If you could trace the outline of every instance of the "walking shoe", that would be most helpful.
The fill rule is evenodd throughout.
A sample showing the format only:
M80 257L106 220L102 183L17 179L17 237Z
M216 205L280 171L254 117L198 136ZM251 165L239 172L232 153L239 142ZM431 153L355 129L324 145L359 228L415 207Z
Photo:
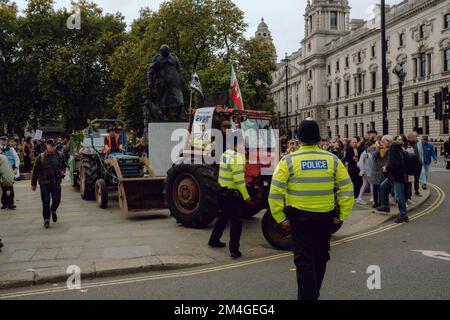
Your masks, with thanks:
M238 251L236 252L231 252L230 254L231 258L236 259L240 258L242 255L242 253Z
M409 218L408 217L404 218L400 217L397 217L394 222L398 224L405 223L409 222Z
M45 220L44 222L44 226L47 230L49 228L50 224L50 220Z
M2 205L1 209L3 210L7 208L7 206L6 205Z
M16 206L15 205L11 205L7 207L9 208L7 209L15 210L16 208Z
M427 190L427 185L424 184L422 187L423 190Z
M421 197L423 196L419 193L421 192L416 191L418 192L415 192L415 196L420 197Z
M385 208L380 206L375 209L380 212L385 212L390 213L390 208Z
M226 247L226 244L222 242L218 241L217 242L215 241L209 241L208 245L212 248L222 248Z
M357 204L366 205L368 204L365 200L361 199L357 199L356 202Z
M54 223L56 223L58 219L56 212L52 212L52 219Z

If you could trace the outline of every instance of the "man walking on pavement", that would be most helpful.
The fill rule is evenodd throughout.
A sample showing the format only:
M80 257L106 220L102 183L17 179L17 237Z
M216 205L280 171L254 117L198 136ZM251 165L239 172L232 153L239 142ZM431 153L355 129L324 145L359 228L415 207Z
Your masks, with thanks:
M424 135L422 138L423 158L423 166L421 176L422 187L425 191L427 188L429 174L429 170L432 160L436 163L437 163L437 156L436 151L433 145L428 142L429 140L428 136Z
M0 154L5 155L14 173L14 178L16 179L20 177L19 169L20 167L20 160L16 150L8 144L8 137L5 135L0 137ZM13 184L3 187L2 187L2 197L1 199L2 205L1 209L5 209L7 208L13 210L17 208L14 204L14 189Z
M321 150L318 146L321 139L318 123L311 119L307 119L301 123L298 131L299 139L302 144L299 150L284 157L278 165L273 176L269 197L270 209L275 220L286 231L290 229L292 233L294 260L297 272L298 300L315 300L319 298L321 285L325 275L326 265L330 258L329 254L331 234L340 227L353 208L354 202L354 195L353 184L343 163L332 153ZM336 196L340 212L338 216L336 213Z
M56 145L53 139L46 140L46 151L42 153L36 158L32 176L31 186L32 191L36 191L38 181L40 185L41 197L43 205L44 228L49 228L50 224L50 215L56 224L58 218L56 213L61 200L61 183L63 178L64 178L66 167L64 155L56 150Z
M14 182L14 173L6 156L2 155L0 155L0 185L2 188L7 186L11 186ZM0 250L3 246L3 245L0 238Z
M237 131L226 136L233 135L234 147L229 149L222 155L220 165L219 178L218 182L220 187L218 194L218 200L219 212L217 220L209 241L209 246L215 248L223 248L227 245L219 241L229 221L230 223L230 239L229 246L230 254L233 259L237 259L243 255L239 251L242 228L242 214L246 205L253 205L247 190L245 180L245 173L246 159L245 154L242 153L245 149L243 138L240 132Z
M446 163L447 164L446 167L447 170L450 170L450 134L449 132L449 136L448 140L444 143L443 148L443 152Z

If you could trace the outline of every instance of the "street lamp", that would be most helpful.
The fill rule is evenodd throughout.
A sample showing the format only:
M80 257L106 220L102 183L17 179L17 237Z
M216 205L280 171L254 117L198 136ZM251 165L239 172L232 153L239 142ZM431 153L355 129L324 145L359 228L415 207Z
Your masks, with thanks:
M285 53L285 59L282 60L283 64L284 62L285 70L285 87L286 107L286 117L285 126L286 132L288 129L288 114L289 116L288 109L288 86L288 73L290 58L289 60L288 55L289 54ZM287 135L287 132L286 133Z
M406 77L406 73L404 70L403 66L399 64L398 64L393 68L393 73L398 77L399 83L399 134L403 134L404 132L404 128L403 109L403 85Z
M382 67L381 65L382 71L382 121L383 135L387 135L389 130L388 126L387 113L388 106L387 89L387 81L388 79L386 57L387 48L386 39L386 29L385 6L385 0L381 0L381 31L381 61Z

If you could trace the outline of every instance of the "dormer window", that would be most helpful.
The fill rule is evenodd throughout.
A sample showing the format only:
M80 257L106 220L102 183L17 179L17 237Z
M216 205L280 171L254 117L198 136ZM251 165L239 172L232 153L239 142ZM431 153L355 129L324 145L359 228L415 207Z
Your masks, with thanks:
M335 11L331 11L330 14L330 25L332 29L337 29L337 12Z

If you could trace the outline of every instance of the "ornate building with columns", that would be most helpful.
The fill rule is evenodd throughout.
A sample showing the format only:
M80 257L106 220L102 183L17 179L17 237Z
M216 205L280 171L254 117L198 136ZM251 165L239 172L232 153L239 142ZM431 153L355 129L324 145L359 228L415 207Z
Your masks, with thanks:
M293 132L302 119L312 117L320 122L322 135L333 137L339 135L345 138L364 135L367 130L375 129L382 134L382 100L381 35L377 18L369 21L350 19L350 8L347 0L313 0L308 2L304 15L305 33L300 49L288 56L288 99L286 104L286 69L284 63L278 63L278 69L273 74L273 82L271 90L282 125ZM435 139L444 139L449 135L448 121L443 122L435 120L434 107L434 94L450 84L450 0L405 0L397 5L386 7L386 18L388 93L388 120L389 134L396 136L399 132L399 86L397 77L392 71L397 64L401 65L406 73L403 89L404 103L403 116L405 133L416 130Z

